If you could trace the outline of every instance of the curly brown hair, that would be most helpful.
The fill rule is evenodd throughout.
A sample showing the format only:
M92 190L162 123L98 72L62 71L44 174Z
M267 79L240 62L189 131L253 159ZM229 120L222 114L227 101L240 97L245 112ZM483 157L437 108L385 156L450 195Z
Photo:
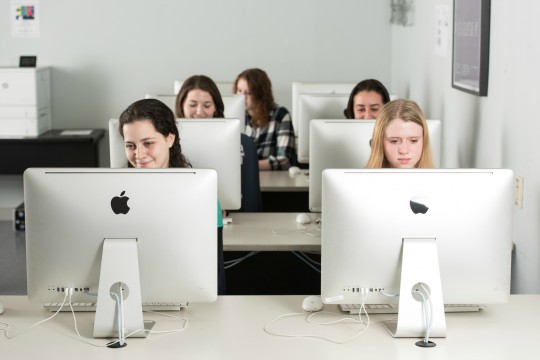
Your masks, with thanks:
M254 128L267 126L269 119L269 115L275 107L275 103L272 91L272 84L266 72L258 68L252 68L243 71L239 74L234 82L233 88L233 92L237 93L237 84L240 79L244 79L247 83L249 88L249 92L255 108L251 120L250 126Z

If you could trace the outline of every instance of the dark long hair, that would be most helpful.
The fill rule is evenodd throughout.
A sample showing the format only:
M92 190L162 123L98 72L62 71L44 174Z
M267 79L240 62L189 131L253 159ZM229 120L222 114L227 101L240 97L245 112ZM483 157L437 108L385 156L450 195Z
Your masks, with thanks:
M119 130L120 134L124 139L123 129L123 125L139 121L147 120L151 122L157 131L166 137L170 134L175 135L175 140L172 146L169 150L170 154L169 159L169 167L174 168L180 168L191 167L190 163L182 153L178 129L176 124L174 115L171 109L162 102L156 99L143 99L133 103L125 110L121 114L119 120ZM128 162L128 166L132 167L131 163Z
M204 75L193 75L184 81L180 90L176 98L175 105L176 116L179 118L185 118L183 107L188 94L192 90L198 89L210 93L216 109L213 118L224 118L224 104L218 87L212 79Z
M381 95L383 105L390 102L390 96L387 89L385 87L380 81L373 79L367 79L358 83L353 89L350 95L348 102L347 107L344 111L344 114L347 119L354 119L354 98L357 93L363 91L374 91Z

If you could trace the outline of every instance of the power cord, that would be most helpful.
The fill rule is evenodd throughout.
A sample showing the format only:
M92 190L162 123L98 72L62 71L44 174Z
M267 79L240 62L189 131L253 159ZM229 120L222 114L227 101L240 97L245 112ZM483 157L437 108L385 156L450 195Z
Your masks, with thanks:
M58 315L58 314L65 305L69 295L69 288L65 288L64 291L64 298L61 305L55 313L49 317L38 322L32 325L28 328L23 330L17 334L11 336L8 334L8 330L11 326L12 325L5 323L1 323L7 325L7 327L6 328L1 330L6 338L7 339L11 340L37 326L52 319L56 316Z
M293 232L299 232L304 233L304 235L315 237L319 237L322 235L320 234L321 230L320 223L317 224L309 227L299 224L300 228L293 229L289 228L281 229L273 229L272 232L273 235L281 236L289 234ZM313 234L312 231L316 231L318 233Z
M320 263L319 263L314 260L310 258L303 252L292 251L292 253L305 263L314 270L319 273L321 272L320 268L318 268L313 264L319 265L320 267Z
M8 330L11 326L10 324L1 322L0 323L7 326L0 330L7 339L11 340L39 325L54 318L61 311L64 306L69 306L73 317L75 332L83 343L97 347L108 347L108 345L119 343L122 339L118 339L112 342L109 342L105 344L98 344L90 341L81 335L78 328L77 320L71 299L74 289L72 288L65 288L64 293L64 299L56 312L51 316L32 325L28 328L12 336L8 335ZM148 333L157 334L176 333L184 331L188 326L189 321L185 318L159 312L145 310L144 312L152 313L171 318L181 320L184 322L182 328L169 330L158 331L143 329L138 329L124 336L123 336L123 340L139 332L144 331ZM67 300L69 304L65 304Z
M431 327L432 317L432 306L431 297L429 292L423 284L419 284L423 291L415 290L415 292L422 297L422 305L424 312L424 318L426 329L424 338L423 343L428 344L430 343L429 339Z
M365 306L365 302L369 293L362 288L362 304L357 318L349 316L344 316L329 312L322 311L310 313L308 316L305 312L301 313L293 313L280 315L264 325L263 330L267 333L274 336L297 338L313 338L326 341L337 344L344 344L353 341L364 333L372 322L370 322L369 315L366 311ZM304 316L305 320L308 324L320 326L333 325L351 320L355 323L363 325L363 328L358 331L354 336L341 340L335 340L324 336L312 334L292 334L275 332L271 329L271 325L284 318L295 316ZM330 322L314 322L313 318L321 314L330 314L338 317L338 319ZM362 318L362 312L364 312L366 318L365 322Z
M225 261L224 263L225 267L223 268L228 269L237 265L247 259L259 253L259 251L253 251L240 258L229 260Z

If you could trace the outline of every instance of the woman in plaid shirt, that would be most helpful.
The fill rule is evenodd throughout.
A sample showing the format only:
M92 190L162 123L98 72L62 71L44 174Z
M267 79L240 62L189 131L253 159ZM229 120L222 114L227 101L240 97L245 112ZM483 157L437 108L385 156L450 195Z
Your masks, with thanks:
M296 155L295 146L295 138L290 115L287 109L276 104L273 96L271 82L266 72L260 69L255 68L245 70L237 76L233 86L233 92L245 95L246 109L246 134L253 138L256 144L259 160L259 170L286 170L295 164Z

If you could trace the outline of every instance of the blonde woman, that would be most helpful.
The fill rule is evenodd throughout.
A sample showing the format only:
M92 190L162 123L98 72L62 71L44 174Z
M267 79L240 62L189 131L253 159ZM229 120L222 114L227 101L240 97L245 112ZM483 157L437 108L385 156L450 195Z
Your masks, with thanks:
M377 117L371 143L372 150L366 168L434 168L432 157L427 122L421 109L414 101L410 100L399 99L389 102L382 108Z

